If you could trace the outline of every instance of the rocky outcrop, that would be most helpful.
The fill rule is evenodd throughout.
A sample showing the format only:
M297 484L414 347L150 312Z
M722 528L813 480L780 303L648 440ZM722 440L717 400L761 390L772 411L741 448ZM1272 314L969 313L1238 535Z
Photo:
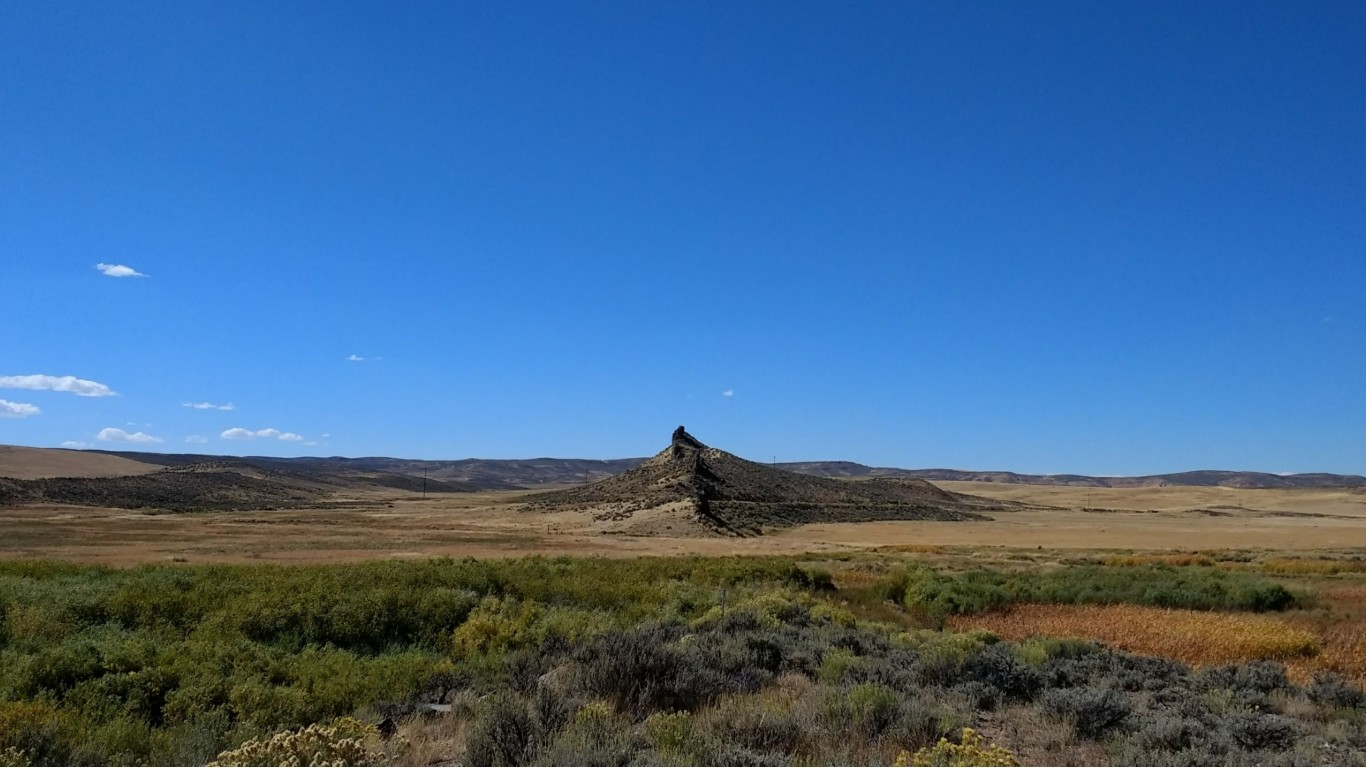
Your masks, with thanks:
M588 485L529 496L528 504L532 509L551 510L580 509L603 521L627 521L656 511L677 524L691 524L719 534L753 535L777 528L820 522L858 522L880 520L986 520L982 512L1005 506L985 499L946 492L925 481L898 479L847 481L801 475L747 460L704 444L681 426L673 432L668 448L625 473ZM651 532L648 525L630 532Z

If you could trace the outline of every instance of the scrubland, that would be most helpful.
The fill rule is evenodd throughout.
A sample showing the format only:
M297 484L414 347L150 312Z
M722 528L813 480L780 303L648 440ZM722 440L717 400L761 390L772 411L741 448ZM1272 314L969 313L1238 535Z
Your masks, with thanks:
M755 557L440 559L309 566L161 565L122 569L44 561L0 562L0 763L7 764L438 764L1287 764L1366 763L1366 662L1356 631L1366 613L1366 582L1351 568L1307 566L1286 577L1280 557L1189 553L1190 561L1151 559L1144 553L1068 558L1025 555L982 566L972 557L925 550Z

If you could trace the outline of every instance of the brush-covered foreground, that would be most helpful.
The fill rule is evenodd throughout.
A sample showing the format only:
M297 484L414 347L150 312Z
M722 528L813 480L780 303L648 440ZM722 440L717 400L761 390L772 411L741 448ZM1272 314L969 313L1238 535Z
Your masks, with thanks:
M1086 642L1020 634L1014 643L985 630L942 631L965 615L996 616L1038 605L1134 605L1221 613L1204 616L1267 621L1313 601L1256 573L1197 565L1087 565L1024 571L950 571L872 555L853 565L791 558L708 558L444 560L305 567L167 566L120 570L45 562L0 563L0 764L453 764L1107 764L1366 764L1366 697L1354 683L1309 664L1319 647L1307 641L1276 661L1220 658L1231 663L1195 668ZM1301 677L1288 676L1280 661L1302 662Z

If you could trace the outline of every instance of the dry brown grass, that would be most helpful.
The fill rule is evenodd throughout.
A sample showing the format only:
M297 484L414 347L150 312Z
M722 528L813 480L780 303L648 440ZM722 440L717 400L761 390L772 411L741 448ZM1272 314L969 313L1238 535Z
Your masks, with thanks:
M1011 641L1038 635L1096 640L1132 653L1169 657L1196 667L1263 659L1284 662L1293 680L1306 683L1317 671L1333 671L1366 686L1366 585L1353 585L1323 591L1321 598L1334 612L1282 617L1247 614L1213 613L1125 605L1111 606L1021 605L1004 612L951 618L948 626L957 629L985 628Z
M1029 604L994 613L950 618L948 626L960 630L982 628L1014 641L1037 635L1097 640L1132 653L1169 657L1197 667L1260 659L1287 661L1318 657L1324 645L1320 635L1306 628L1298 627L1281 618L1262 615L1219 613L1125 605L1101 606L1043 605Z
M1194 553L1175 553L1173 554L1153 554L1119 555L1104 558L1103 564L1114 566L1138 566L1152 564L1162 564L1174 566L1211 566L1215 564L1215 560L1206 554Z
M1352 679L1359 685L1366 687L1366 619L1352 619L1325 623L1318 629L1324 650L1315 660L1315 668L1327 669L1336 672Z
M397 734L401 749L397 764L407 766L435 766L456 764L466 751L466 723L464 719L450 716L408 718L399 723Z
M1312 666L1294 665L1293 669L1306 677L1316 669L1327 669L1351 678L1359 685L1366 687L1366 583L1334 585L1319 591L1318 598L1327 610L1313 615L1296 617L1291 620L1296 626L1315 633L1321 638L1323 650L1313 661Z
M1335 575L1343 573L1366 573L1366 560L1350 560L1307 558L1278 558L1261 561L1257 566L1263 572L1282 575Z

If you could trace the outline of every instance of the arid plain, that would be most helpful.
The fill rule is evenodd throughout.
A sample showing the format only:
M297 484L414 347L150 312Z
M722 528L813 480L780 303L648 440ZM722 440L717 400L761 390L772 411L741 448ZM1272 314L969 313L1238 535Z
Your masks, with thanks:
M177 512L34 503L5 509L0 516L0 558L54 558L119 565L170 561L303 563L439 556L599 555L612 557L646 555L786 554L911 547L982 549L1113 550L1178 551L1226 549L1303 553L1366 550L1366 492L1362 489L1250 489L1186 486L1106 488L942 481L935 484L949 491L1019 504L1014 508L990 513L991 520L963 522L921 520L807 524L748 538L624 534L580 511L543 511L527 505L528 491L414 493L405 489L346 489L318 508ZM0 453L0 476L36 478L121 475L147 472L148 466L105 454L9 448Z

